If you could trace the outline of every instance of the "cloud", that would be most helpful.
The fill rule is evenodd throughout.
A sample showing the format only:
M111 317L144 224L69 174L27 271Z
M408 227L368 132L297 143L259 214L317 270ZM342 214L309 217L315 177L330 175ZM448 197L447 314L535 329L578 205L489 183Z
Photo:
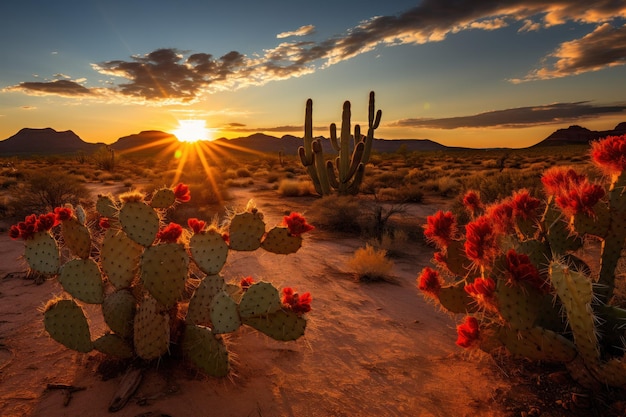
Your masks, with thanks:
M498 110L476 114L475 115L433 119L421 118L402 119L387 125L391 127L404 127L438 129L477 128L516 128L531 127L539 125L558 124L594 117L601 114L622 113L626 111L626 104L595 106L583 101L584 102L563 103Z
M294 31L283 32L276 35L277 38L280 39L289 37L294 36L305 36L311 34L315 32L315 26L313 25L304 25L306 26L301 26L301 27Z
M520 32L535 31L570 22L596 25L596 29L582 38L562 43L543 61L547 66L531 70L526 77L510 81L519 82L568 76L624 64L626 43L626 31L624 27L614 28L610 22L626 18L626 3L622 1L602 0L590 2L586 0L511 0L504 2L497 0L448 0L424 0L416 6L397 15L372 17L343 33L318 42L297 40L283 42L250 57L234 50L218 58L203 52L189 54L174 48L158 49L144 55L134 55L128 60L113 60L92 64L94 71L113 78L102 83L108 87L100 89L88 89L75 82L59 80L46 83L21 83L3 91L21 91L28 94L56 94L68 96L106 96L110 99L160 104L191 103L199 100L204 94L227 89L231 90L306 75L377 48L405 44L419 44L444 41L447 36L469 30L494 30L517 24ZM291 36L302 36L315 30L312 24L293 31L277 34L279 39Z
M98 94L97 90L93 89L89 89L76 82L69 80L53 80L55 81L43 82L23 82L15 86L5 88L3 91L19 91L34 95L55 95L65 97L78 97L93 96Z
M580 39L562 43L556 51L547 58L552 58L556 61L548 66L531 71L527 76L521 79L513 79L512 82L517 83L525 81L539 80L564 77L588 72L601 70L610 67L626 64L626 25L616 28L607 22L599 26L591 33Z

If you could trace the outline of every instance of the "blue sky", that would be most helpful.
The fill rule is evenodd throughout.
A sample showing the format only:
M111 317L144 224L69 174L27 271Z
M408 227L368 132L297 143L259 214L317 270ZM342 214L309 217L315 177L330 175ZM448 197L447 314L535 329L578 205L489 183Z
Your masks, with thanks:
M142 0L62 1L24 0L0 4L0 139L8 138L24 127L71 130L89 142L112 142L122 136L150 129L173 131L180 120L203 119L214 137L236 137L261 132L277 136L292 134L301 136L306 98L313 98L315 134L328 135L328 124L340 121L343 100L351 100L354 123L366 123L368 93L375 90L377 106L384 111L378 138L428 138L447 145L482 147L501 146L522 147L534 144L558 128L576 124L595 130L608 130L626 118L626 1L477 1L471 0L381 1L231 1L227 2Z

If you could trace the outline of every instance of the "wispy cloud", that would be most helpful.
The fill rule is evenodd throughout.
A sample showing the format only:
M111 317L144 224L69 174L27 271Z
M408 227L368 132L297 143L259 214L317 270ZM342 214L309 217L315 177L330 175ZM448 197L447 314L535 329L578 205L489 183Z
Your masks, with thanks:
M294 36L305 36L311 34L315 32L315 26L313 25L304 25L306 26L301 26L301 27L294 31L289 31L280 33L275 36L279 39L281 39Z
M524 78L510 80L516 83L527 81L566 77L572 75L601 70L610 67L626 64L626 25L616 28L609 23L604 23L596 28L593 32L580 39L562 43L556 51L545 60L554 62L547 66L532 71Z
M62 79L64 80L60 80L37 82L23 82L16 86L6 88L5 91L20 91L25 92L31 95L55 95L63 97L78 97L95 96L99 95L97 89L89 89L74 81Z
M576 121L581 119L595 117L599 115L625 113L626 109L626 104L619 104L608 106L595 106L587 102L575 102L571 103L559 103L537 106L516 108L486 112L473 115L447 118L413 118L399 120L386 125L390 127L403 127L441 129L474 128L518 128L552 124L559 124Z
M581 38L561 43L550 56L545 57L543 66L529 70L527 76L510 81L518 82L570 76L626 63L626 27L612 27L611 22L626 18L626 3L622 1L602 0L591 2L584 0L513 0L505 2L497 0L458 0L454 1L424 0L417 6L397 15L373 17L339 35L317 42L297 40L282 43L250 57L234 51L217 58L207 53L184 53L175 48L159 49L144 55L136 55L127 60L112 60L93 64L92 68L99 73L112 77L105 90L85 87L76 81L62 80L35 83L25 82L7 88L2 91L19 91L29 94L50 94L67 96L95 96L154 103L189 103L199 100L202 95L218 90L238 88L306 75L382 46L392 46L400 44L422 44L445 40L448 35L468 30L495 30L512 25L520 25L519 31L540 30L569 22L597 25L594 31ZM292 31L278 34L278 39L308 34L315 29L311 24Z

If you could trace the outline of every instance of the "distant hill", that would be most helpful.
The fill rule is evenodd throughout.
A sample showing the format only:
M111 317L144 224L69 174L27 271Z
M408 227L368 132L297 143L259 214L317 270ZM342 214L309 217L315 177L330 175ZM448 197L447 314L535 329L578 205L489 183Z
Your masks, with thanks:
M0 156L17 155L75 154L79 152L92 153L105 144L101 143L87 143L70 130L59 132L51 128L38 129L24 128L11 137L0 141ZM222 138L202 144L209 148L219 148L224 152L231 153L255 151L275 154L282 152L287 155L295 155L299 146L303 144L302 138L286 135L279 138L261 133L256 133L249 136L230 139ZM179 144L175 135L160 131L148 130L122 137L108 146L123 154L148 155L157 155L166 151L172 151ZM593 140L609 135L619 135L626 134L626 122L622 122L613 129L605 131L592 131L580 126L572 126L564 129L560 129L530 148L549 146L588 143ZM401 149L408 152L419 151L436 151L470 149L466 148L448 147L427 139L398 139L394 140L374 139L373 150L382 153L393 153ZM328 138L318 137L326 154L335 153Z
M167 150L169 148L171 149L179 143L177 137L172 134L160 131L149 130L119 138L117 141L109 145L111 149L124 153L147 154L157 154Z
M4 140L0 141L0 154L5 155L17 155L36 154L40 155L53 154L71 154L79 152L91 153L103 144L88 143L84 141L71 130L59 132L51 128L36 129L28 128L23 128L14 135Z
M554 146L576 144L587 144L592 141L611 135L616 136L626 134L626 122L621 122L614 129L605 131L593 131L577 125L573 125L563 129L559 129L542 141L532 146L531 148L547 146Z
M280 138L259 133L246 137L242 137L231 139L221 138L213 142L219 146L235 147L263 152L275 153L282 152L286 154L293 155L297 154L298 147L303 146L303 139L290 135L285 135ZM440 150L463 149L461 148L452 148L427 139L397 139L393 140L379 139L374 139L372 149L381 153L392 153L398 151L402 146L407 152L418 151L435 151ZM315 138L321 141L322 148L325 153L335 153L331 144L330 139L323 137Z

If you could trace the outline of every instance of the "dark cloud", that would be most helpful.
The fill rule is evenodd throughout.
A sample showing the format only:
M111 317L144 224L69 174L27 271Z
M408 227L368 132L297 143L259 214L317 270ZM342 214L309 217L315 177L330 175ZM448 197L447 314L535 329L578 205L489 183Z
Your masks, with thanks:
M440 129L477 128L495 127L500 128L517 128L551 124L558 124L596 116L601 114L622 113L626 111L626 105L594 106L587 102L576 102L572 103L560 103L538 106L517 108L493 111L467 116L434 119L418 118L400 120L387 125L391 127L406 127Z
M191 102L212 91L264 84L270 81L302 76L379 47L403 44L420 44L445 40L448 35L468 30L494 30L515 24L520 26L520 31L541 30L547 27L573 22L597 25L595 30L582 38L564 42L545 60L547 67L531 69L525 78L510 81L517 82L567 76L624 64L626 55L626 31L624 27L615 28L609 23L626 17L626 2L611 0L588 1L584 0L510 0L505 2L498 0L424 0L415 7L397 15L375 17L363 22L345 33L320 42L300 41L284 42L273 48L265 50L260 56L248 57L234 50L218 58L208 53L185 54L175 48L159 49L142 56L134 56L129 60L111 60L92 65L99 73L125 79L108 89L109 96L159 102ZM89 95L93 92L77 84L64 86L60 80L48 83L24 83L7 88L36 94ZM303 26L295 31L281 33L278 37L308 34L315 29L311 26Z
M46 95L51 94L66 97L80 97L96 95L96 91L87 88L76 82L68 80L56 80L48 82L23 82L16 86L7 88L8 91L24 91L34 95Z

